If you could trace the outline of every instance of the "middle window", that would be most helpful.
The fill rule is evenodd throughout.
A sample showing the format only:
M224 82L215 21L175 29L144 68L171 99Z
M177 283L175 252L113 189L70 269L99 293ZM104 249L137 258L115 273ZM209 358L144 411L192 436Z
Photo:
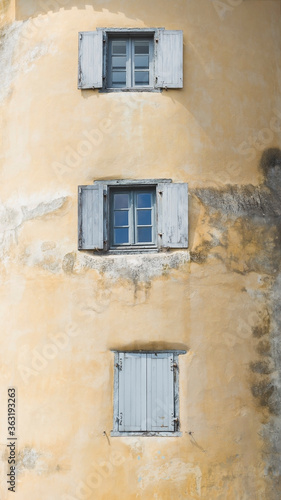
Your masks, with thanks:
M115 247L127 245L147 246L152 246L156 244L156 226L155 203L155 188L131 189L119 189L111 189L111 245Z
M153 87L154 83L153 78L153 38L131 37L121 38L109 38L108 73L108 88L130 88Z

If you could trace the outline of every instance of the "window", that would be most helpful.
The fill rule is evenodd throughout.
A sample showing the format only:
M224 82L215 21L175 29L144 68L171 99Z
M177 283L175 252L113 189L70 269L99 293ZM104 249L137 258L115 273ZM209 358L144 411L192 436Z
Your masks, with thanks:
M113 253L126 252L157 251L163 249L188 247L188 187L186 183L174 183L169 179L160 179L156 180L129 180L95 181L93 185L78 187L78 249L83 250L96 250Z
M155 189L147 188L143 189L113 189L111 195L111 241L113 246L126 245L155 245Z
M181 30L149 29L114 29L98 28L95 32L79 32L79 56L78 89L96 89L115 91L149 91L164 88L183 88L183 35Z
M115 352L114 391L114 419L112 436L137 435L181 435L179 431L179 373L178 356L186 351L160 352Z
M109 88L124 88L147 87L153 87L153 40L132 37L128 37L124 39L114 38L109 38L108 71L108 84Z

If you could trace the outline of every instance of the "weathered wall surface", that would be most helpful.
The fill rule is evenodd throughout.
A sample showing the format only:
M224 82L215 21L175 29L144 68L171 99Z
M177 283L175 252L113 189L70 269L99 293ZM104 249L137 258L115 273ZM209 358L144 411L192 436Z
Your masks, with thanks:
M16 499L22 500L104 500L137 499L276 500L281 497L280 472L280 236L281 194L280 1L232 0L124 1L21 0L1 2L0 89L1 121L0 251L1 261L1 398L5 403L7 386L14 385L18 391L18 470ZM190 249L156 255L100 256L77 251L77 184L89 184L95 179L166 178L190 183ZM184 89L159 93L113 94L77 90L77 32L102 27L162 27L184 31ZM111 438L113 389L113 349L185 348L188 354L180 357L180 404L182 437ZM7 500L6 403L0 416L1 440L0 499Z

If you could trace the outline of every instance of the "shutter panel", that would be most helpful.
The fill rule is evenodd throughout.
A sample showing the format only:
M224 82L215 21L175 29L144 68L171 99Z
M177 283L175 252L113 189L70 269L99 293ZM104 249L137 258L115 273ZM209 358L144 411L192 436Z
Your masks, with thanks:
M159 246L169 248L188 248L188 187L187 183L159 183L157 187L158 217L158 228L159 238Z
M183 88L183 32L179 30L170 31L166 30L159 30L158 37L156 63L156 75L157 79L156 84L157 88Z
M173 355L166 353L159 353L155 354L147 354L147 431L174 431L174 386L173 359Z
M78 85L78 89L84 89L101 88L103 83L102 73L103 47L103 33L101 30L90 32L79 32L79 62Z
M146 355L137 353L119 353L119 364L122 363L122 368L119 372L119 431L121 432L146 431Z
M94 249L103 249L103 213L104 209L103 204L103 183L95 185L87 186L79 186L78 191L78 229L79 233L78 242L78 248L87 250Z

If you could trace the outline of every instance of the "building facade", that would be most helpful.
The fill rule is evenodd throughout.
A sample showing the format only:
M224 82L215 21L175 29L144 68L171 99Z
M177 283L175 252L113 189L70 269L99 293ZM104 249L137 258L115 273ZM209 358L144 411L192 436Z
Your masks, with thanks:
M0 499L12 497L9 456L8 421L15 432L16 463L15 496L18 500L182 500L276 500L280 498L280 306L281 88L280 0L179 0L175 1L69 0L2 0L0 57L1 153L1 347L1 466ZM7 388L16 388L15 426L10 418Z

